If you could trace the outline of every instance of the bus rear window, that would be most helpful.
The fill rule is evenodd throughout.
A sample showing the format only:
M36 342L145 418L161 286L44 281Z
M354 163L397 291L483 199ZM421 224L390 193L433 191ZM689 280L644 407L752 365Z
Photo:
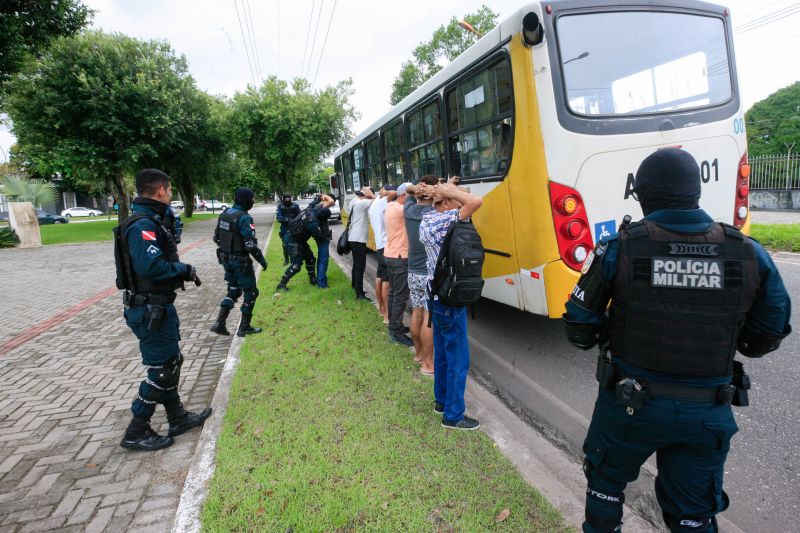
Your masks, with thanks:
M728 101L733 94L724 24L720 18L681 13L624 11L612 13L594 13L560 16L556 23L562 74L569 108L574 113L581 115L639 115L715 106Z

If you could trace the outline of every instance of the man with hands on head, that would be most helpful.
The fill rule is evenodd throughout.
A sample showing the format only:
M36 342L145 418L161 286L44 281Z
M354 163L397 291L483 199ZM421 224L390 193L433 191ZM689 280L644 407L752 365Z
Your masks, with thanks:
M442 426L449 429L474 430L480 427L479 421L465 415L465 404L464 397L470 362L465 306L450 306L440 303L435 296L430 295L434 343L434 412L443 415ZM418 194L432 197L434 201L434 210L424 214L420 227L420 239L426 250L429 294L443 240L452 224L458 221L467 221L482 206L482 198L458 186L459 177L452 177L448 182L432 186L422 183L416 186Z
M369 225L368 210L375 197L374 193L370 187L366 186L359 190L355 191L355 198L350 202L349 209L350 225L348 233L348 240L350 244L353 256L351 279L352 286L355 292L355 299L370 301L363 288L363 279L366 266L366 244L368 239Z

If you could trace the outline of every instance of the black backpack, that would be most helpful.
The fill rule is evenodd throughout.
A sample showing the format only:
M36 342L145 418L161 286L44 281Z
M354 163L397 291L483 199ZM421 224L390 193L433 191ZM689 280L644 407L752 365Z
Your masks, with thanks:
M472 222L456 220L449 228L443 242L437 261L432 286L432 294L436 296L442 304L450 306L459 306L468 305L476 302L480 299L484 281L482 277L482 269L485 257L485 253L480 236Z
M289 231L293 239L298 242L307 240L313 235L319 232L319 222L314 208L306 208L289 222Z

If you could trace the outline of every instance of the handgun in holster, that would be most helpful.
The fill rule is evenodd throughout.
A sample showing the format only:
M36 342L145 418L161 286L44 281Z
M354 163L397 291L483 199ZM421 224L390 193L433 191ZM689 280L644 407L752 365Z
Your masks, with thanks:
M602 340L598 345L598 353L596 374L596 378L599 383L601 388L610 388L613 382L614 376L614 368L609 355L609 342L606 340Z
M167 312L165 305L148 304L145 314L145 318L147 322L147 327L148 331L159 331L166 317Z
M731 404L734 406L749 406L748 390L751 388L751 381L749 375L744 371L744 367L742 363L738 361L733 361L733 379L732 384L736 387Z

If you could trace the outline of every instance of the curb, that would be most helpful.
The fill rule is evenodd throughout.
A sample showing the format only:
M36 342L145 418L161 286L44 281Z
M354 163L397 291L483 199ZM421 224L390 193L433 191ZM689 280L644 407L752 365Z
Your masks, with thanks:
M205 423L187 474L181 494L172 529L173 533L194 533L201 530L200 513L208 492L208 484L215 470L215 462L216 444L222 429L223 420L226 412L233 378L240 361L240 352L246 338L239 337L233 332L231 345L211 403L213 413ZM264 245L269 245L275 225L274 219ZM256 280L261 272L260 265L255 264Z

